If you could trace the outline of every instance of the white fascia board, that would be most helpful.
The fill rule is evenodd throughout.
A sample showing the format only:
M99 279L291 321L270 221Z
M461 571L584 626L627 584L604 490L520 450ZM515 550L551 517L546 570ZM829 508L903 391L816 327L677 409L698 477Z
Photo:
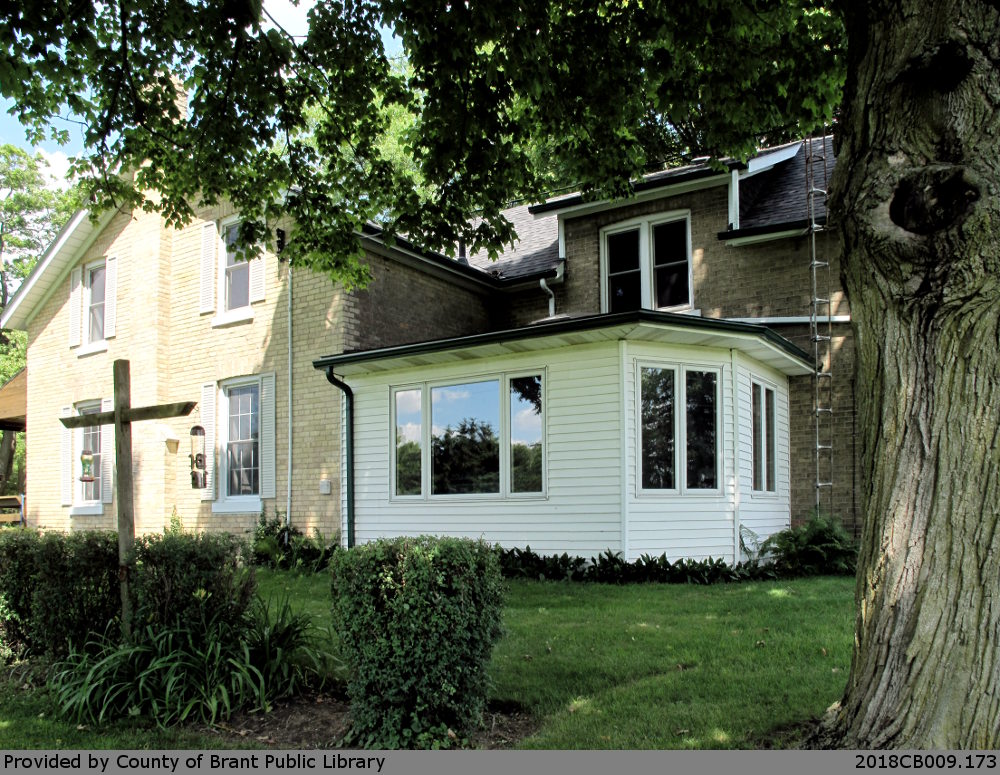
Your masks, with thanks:
M101 215L96 224L91 221L89 210L80 210L66 224L43 254L33 272L24 281L0 318L0 327L23 331L60 282L83 254L93 243L117 211L108 211Z
M532 215L536 219L550 217L555 211L561 221L565 217L576 217L628 206L727 184L731 176L727 171L710 176L674 184L670 184L640 192L627 198L616 200L605 199L573 205L556 211L550 210Z
M746 169L740 172L741 177L746 178L768 170L781 163L795 157L801 149L803 144L802 141L797 141L777 150L758 156L751 158L747 163Z
M746 236L725 240L725 245L735 247L750 245L784 239L804 236L809 233L808 227L781 231L763 233L751 236Z

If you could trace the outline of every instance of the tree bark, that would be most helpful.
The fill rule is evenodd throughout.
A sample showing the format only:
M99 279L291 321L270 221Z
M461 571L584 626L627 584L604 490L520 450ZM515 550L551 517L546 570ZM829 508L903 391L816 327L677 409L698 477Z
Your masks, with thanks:
M0 494L6 490L13 468L17 432L12 430L3 430L0 439Z
M829 205L844 245L843 279L851 304L857 352L858 407L862 461L864 522L856 592L857 616L852 665L844 698L827 716L811 743L830 748L1000 748L1000 371L1000 69L1000 2L930 2L898 1L842 4L848 33L848 81L838 133L839 151Z

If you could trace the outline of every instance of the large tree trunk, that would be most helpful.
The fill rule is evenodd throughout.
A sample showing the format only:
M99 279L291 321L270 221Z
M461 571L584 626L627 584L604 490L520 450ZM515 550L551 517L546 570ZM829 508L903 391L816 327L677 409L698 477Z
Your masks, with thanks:
M865 521L859 563L856 632L853 660L844 699L828 716L815 744L856 748L1000 748L1000 376L1000 77L1000 2L898 2L844 3L849 43L849 73L831 207L845 246L843 274L855 326Z

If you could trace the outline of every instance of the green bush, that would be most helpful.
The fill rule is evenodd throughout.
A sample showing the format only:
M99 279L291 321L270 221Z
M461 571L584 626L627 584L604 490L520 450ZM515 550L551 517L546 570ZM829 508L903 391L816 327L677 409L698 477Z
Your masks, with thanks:
M785 576L850 575L856 572L857 548L840 521L828 516L813 514L807 522L772 535L762 544L762 556L772 562L777 573Z
M81 648L94 632L102 632L119 618L121 605L117 535L111 532L87 531L68 534L46 533L39 538L34 551L34 570L27 582L32 588L31 610L28 622L29 647L33 653L65 654L71 648Z
M368 748L424 748L445 746L480 723L488 694L486 669L494 645L500 636L504 590L496 552L486 544L463 539L422 537L383 540L334 554L331 564L334 624L351 671L348 686L354 724L350 741Z
M247 549L239 539L231 535L187 534L145 535L136 540L134 571L131 578L134 623L137 631L147 626L170 627L199 621L201 617L233 626L244 619L254 599L256 580L252 569L243 564Z
M270 518L262 512L254 531L253 548L255 564L276 569L287 569L307 573L317 573L327 569L331 555L340 547L337 538L327 540L320 531L316 530L313 537L303 535L296 527L286 524L278 513Z
M6 662L23 653L29 645L27 629L31 614L32 580L39 534L32 530L0 530L0 662Z

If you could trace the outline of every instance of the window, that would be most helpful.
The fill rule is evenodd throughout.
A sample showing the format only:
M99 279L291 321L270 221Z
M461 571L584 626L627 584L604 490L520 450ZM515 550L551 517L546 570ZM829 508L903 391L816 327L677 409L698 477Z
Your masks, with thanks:
M92 457L92 463L93 481L85 482L80 479L83 473L81 460L77 460L79 467L77 478L80 488L78 503L98 503L101 499L102 443L101 444L102 430L101 426L79 428L80 440L80 455L89 452ZM79 415L98 414L101 408L100 402L78 407Z
M683 492L719 490L718 461L718 371L678 366L639 366L639 470L640 490L648 492L666 491ZM677 410L683 406L683 414Z
M654 218L635 219L609 227L602 232L602 309L612 313L640 309L681 310L693 307L689 231L689 217L687 213L674 213Z
M225 264L222 269L223 277L223 309L229 311L249 306L249 285L250 279L249 262L240 259L236 247L239 234L239 223L230 223L223 228L223 241L225 249Z
M76 516L103 514L103 504L112 502L113 430L111 425L71 429L61 426L61 504L72 508L70 514ZM78 402L75 406L62 407L61 416L88 415L111 411L113 404L111 399ZM91 458L92 481L81 481L84 474L82 456L86 450Z
M272 373L231 379L218 384L208 383L202 387L201 424L205 428L207 457L206 486L202 493L203 500L213 500L212 511L224 513L251 513L261 511L263 499L275 497L275 377Z
M544 429L541 373L524 375L506 375L459 383L424 385L395 389L392 394L394 424L393 497L477 495L509 496L542 494L544 490Z
M86 268L84 279L85 287L85 305L87 324L87 342L96 342L105 340L106 265L102 263Z
M226 446L227 496L259 496L259 422L260 418L259 395L259 385L253 384L229 388L225 392L228 409L228 417L229 429Z
M751 382L753 455L753 491L772 493L776 491L775 431L775 391L756 382Z
M253 305L265 299L265 255L263 251L249 259L242 257L236 247L240 232L240 221L236 218L229 218L219 222L210 221L202 225L201 244L200 313L217 313L210 323L214 326L224 326L253 320Z
M69 311L70 331L70 347L79 347L78 356L107 350L107 340L114 337L116 332L116 312L117 258L110 256L83 266L79 266L71 270Z

